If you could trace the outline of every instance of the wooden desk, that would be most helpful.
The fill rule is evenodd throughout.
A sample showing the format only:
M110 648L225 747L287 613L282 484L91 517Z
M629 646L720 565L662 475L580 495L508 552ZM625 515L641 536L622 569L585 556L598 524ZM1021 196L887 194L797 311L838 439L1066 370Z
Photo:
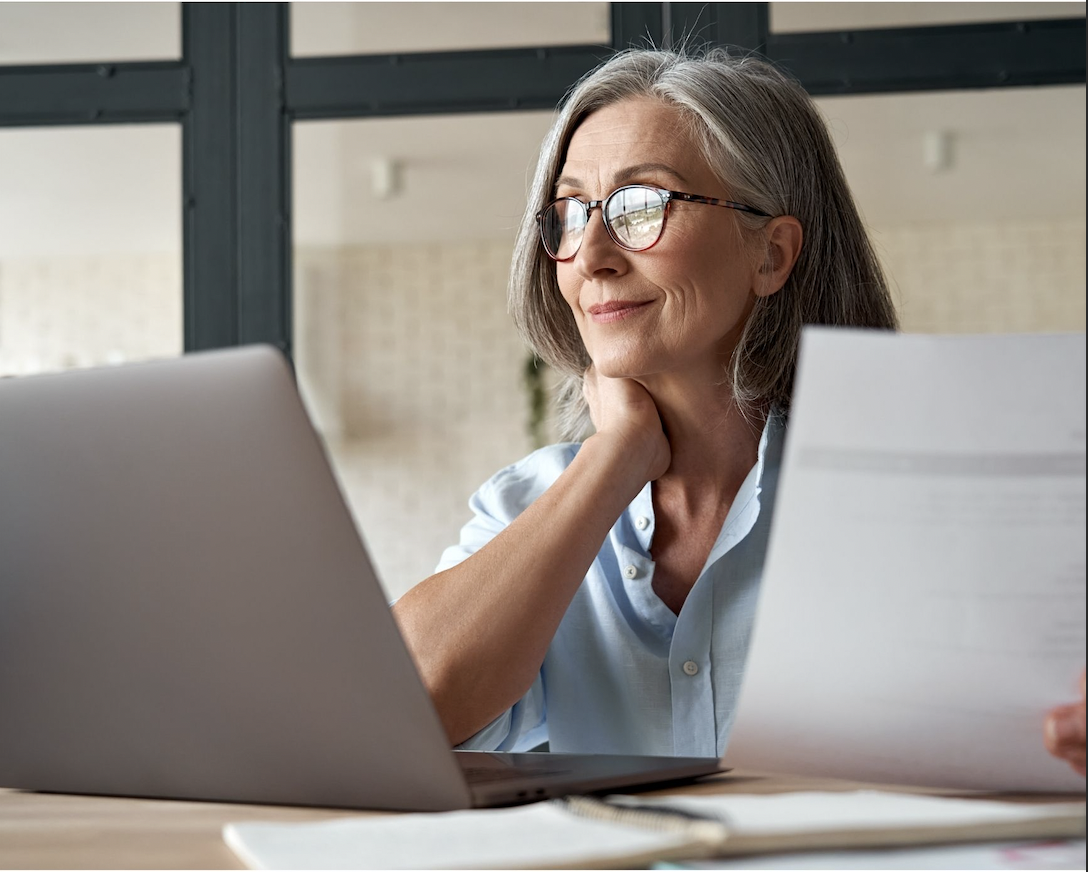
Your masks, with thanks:
M0 868L130 868L245 869L220 838L225 823L249 820L310 821L362 814L324 809L95 797L19 792L0 788ZM849 782L800 779L732 772L685 787L659 791L658 794L775 793L799 789L846 790L867 786ZM1025 801L1063 799L1068 797L1032 797ZM925 792L906 788L891 788L911 792Z

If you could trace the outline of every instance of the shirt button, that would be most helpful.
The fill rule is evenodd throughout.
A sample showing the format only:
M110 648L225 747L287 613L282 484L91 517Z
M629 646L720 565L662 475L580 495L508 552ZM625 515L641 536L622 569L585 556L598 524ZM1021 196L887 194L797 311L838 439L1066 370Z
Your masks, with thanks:
M644 516L639 516L636 520L636 527L640 530L644 530L648 528L650 522L648 518Z
M633 565L629 565L624 568L623 573L625 577L629 579L633 579L637 577L638 573L637 567Z
M683 671L689 676L693 676L697 674L699 670L698 664L691 660L687 660L682 667Z

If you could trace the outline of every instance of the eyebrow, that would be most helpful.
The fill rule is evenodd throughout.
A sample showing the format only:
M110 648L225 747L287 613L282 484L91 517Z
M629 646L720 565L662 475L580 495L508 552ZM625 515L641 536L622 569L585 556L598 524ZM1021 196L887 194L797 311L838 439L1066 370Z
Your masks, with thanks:
M618 171L613 177L613 183L618 187L638 178L654 173L664 172L676 179L682 184L687 185L687 179L674 168L666 164L660 163L647 162L626 167ZM561 175L555 182L556 189L562 186L577 188L583 188L582 180L571 176Z

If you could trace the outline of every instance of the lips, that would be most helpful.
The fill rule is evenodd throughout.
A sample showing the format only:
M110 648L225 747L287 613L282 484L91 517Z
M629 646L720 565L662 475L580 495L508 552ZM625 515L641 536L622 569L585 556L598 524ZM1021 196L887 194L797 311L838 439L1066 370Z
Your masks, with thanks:
M595 316L603 314L607 314L629 309L634 309L646 305L648 301L614 300L593 305L587 309L589 314Z
M613 300L592 305L586 310L593 322L599 324L615 322L632 316L644 310L649 306L651 301L619 300Z

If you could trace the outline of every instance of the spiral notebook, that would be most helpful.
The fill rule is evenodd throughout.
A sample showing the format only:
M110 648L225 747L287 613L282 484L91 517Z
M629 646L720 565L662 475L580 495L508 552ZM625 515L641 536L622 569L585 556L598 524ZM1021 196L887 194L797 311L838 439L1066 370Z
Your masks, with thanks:
M571 797L510 809L352 818L301 824L239 822L224 827L225 842L252 869L632 868L660 861L837 847L899 846L1017 838L1083 838L1085 827L1084 803L1030 805L982 800L905 795L876 791L841 792L803 792L762 796L732 795L643 799L631 796Z

